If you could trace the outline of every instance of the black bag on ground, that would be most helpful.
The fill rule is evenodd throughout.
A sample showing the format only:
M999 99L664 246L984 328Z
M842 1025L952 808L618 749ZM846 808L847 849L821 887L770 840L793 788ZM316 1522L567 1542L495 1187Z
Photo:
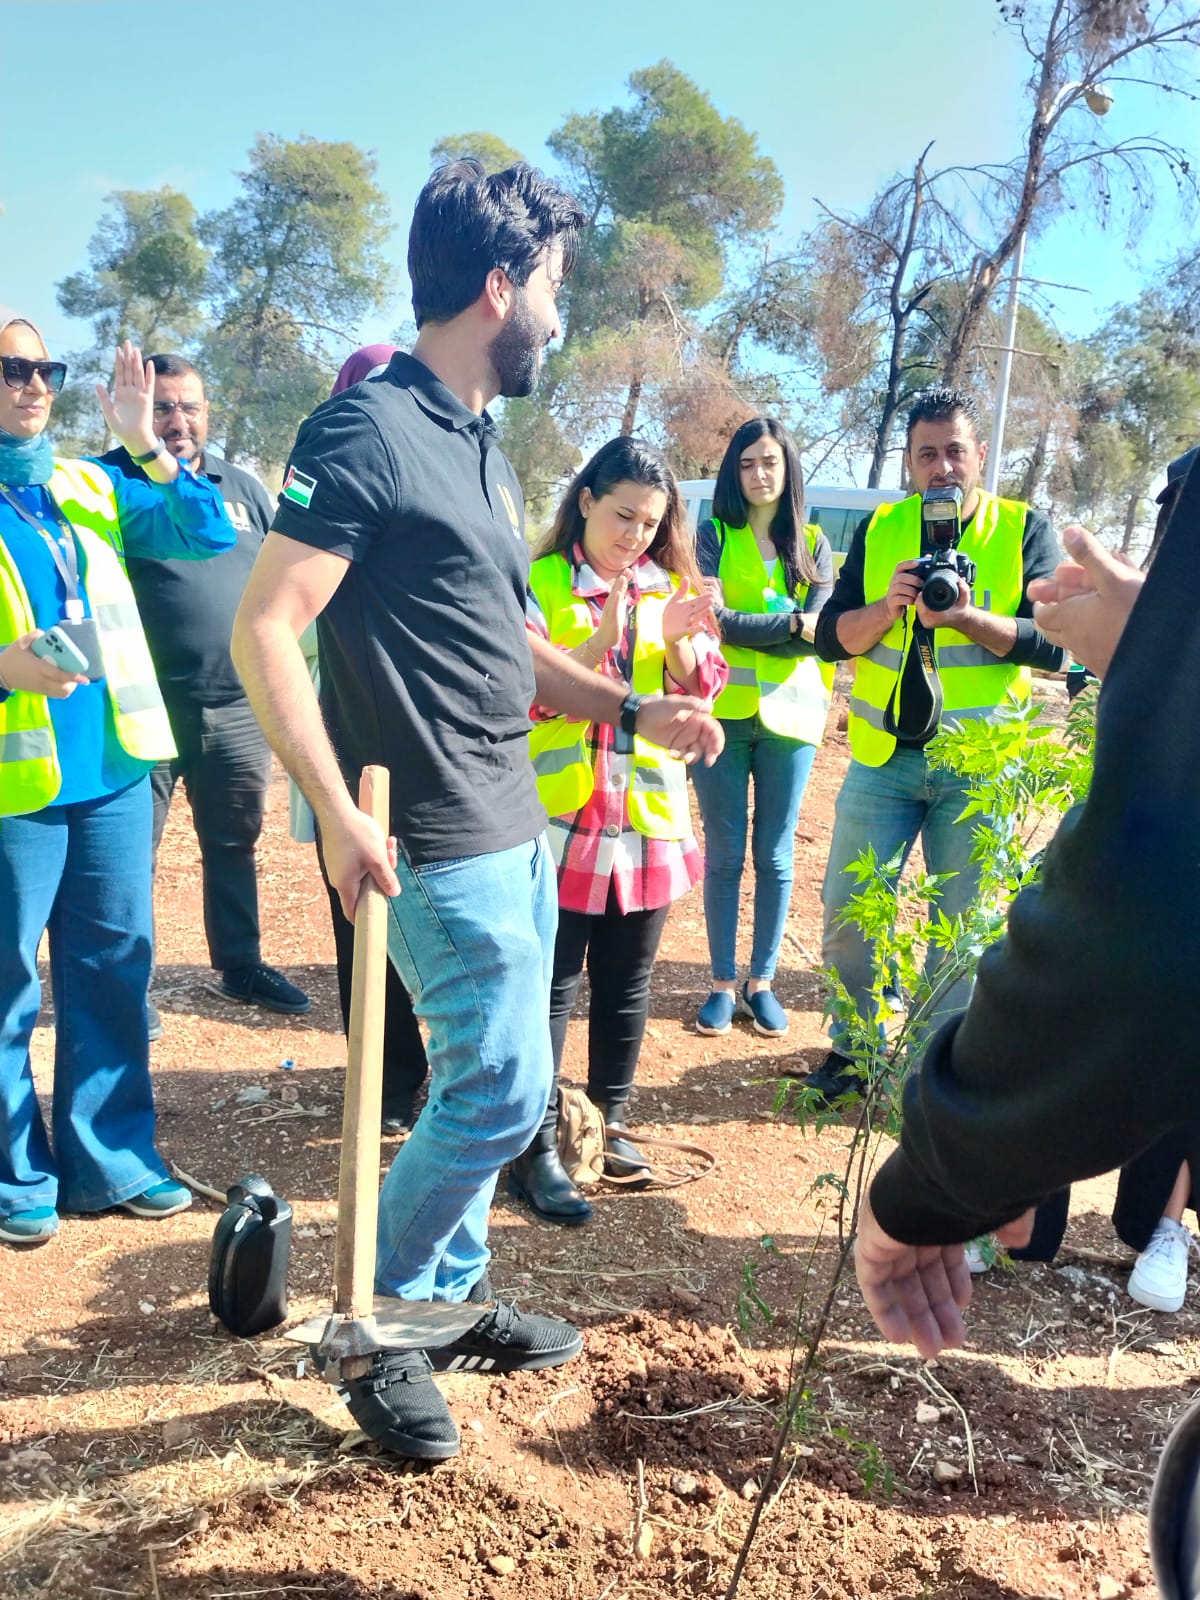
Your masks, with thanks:
M213 1238L209 1269L209 1303L212 1313L230 1332L245 1338L282 1324L288 1315L287 1274L292 1228L292 1210L288 1202L275 1194L267 1181L258 1175L247 1175L227 1190L228 1205L218 1221Z

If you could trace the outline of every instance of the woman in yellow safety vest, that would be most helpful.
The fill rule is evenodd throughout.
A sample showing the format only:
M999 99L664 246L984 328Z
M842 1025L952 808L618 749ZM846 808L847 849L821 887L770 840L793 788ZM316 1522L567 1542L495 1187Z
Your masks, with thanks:
M719 600L717 617L730 669L729 683L713 708L725 731L725 749L712 767L692 772L706 832L704 898L713 987L696 1017L702 1034L727 1033L738 1010L736 951L740 887L745 854L751 780L755 796L752 842L755 882L752 947L748 980L739 1002L758 1033L774 1037L786 1033L789 1019L771 988L784 931L793 877L793 840L803 794L825 726L833 672L814 659L809 621L830 596L833 578L831 547L818 527L805 527L802 470L794 442L778 420L759 416L737 429L723 458L714 491L713 517L698 529L699 563Z
M181 468L153 431L154 372L130 343L117 352L113 399L99 389L107 426L153 481L134 480L92 461L56 458L45 435L53 398L62 388L67 368L50 359L35 325L0 306L0 1204L0 1239L17 1246L43 1243L58 1231L58 1209L91 1212L118 1205L140 1217L166 1217L190 1204L190 1191L171 1180L155 1148L146 1009L152 942L150 768L175 750L125 566L125 552L156 557L203 557L232 546L236 537L214 485ZM29 1046L42 999L36 959L48 932L56 1046L50 1139L34 1089Z
M630 743L610 725L572 721L535 705L530 745L541 798L550 816L548 839L557 865L560 913L549 1008L556 1079L543 1124L526 1151L509 1167L512 1189L547 1220L573 1225L586 1221L592 1210L559 1161L556 1144L557 1084L569 1018L586 961L590 979L588 1091L609 1127L608 1147L622 1176L646 1176L636 1145L620 1137L648 1014L651 972L670 904L702 877L702 862L692 833L684 763L635 736ZM712 601L702 589L675 480L661 454L635 439L620 437L603 446L571 483L531 571L528 626L588 667L627 684L638 695L685 693L711 700L722 687L727 673L712 627Z

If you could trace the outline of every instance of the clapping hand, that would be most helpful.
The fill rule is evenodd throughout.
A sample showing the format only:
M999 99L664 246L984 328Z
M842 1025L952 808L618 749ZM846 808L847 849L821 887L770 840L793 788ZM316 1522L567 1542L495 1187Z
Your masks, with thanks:
M132 455L146 454L155 448L156 438L153 427L154 387L155 374L153 367L142 359L141 350L127 339L115 354L113 391L111 397L103 384L96 384L97 397L109 430Z
M628 615L630 578L628 571L623 571L614 579L602 611L599 626L589 642L597 660L618 645L623 636Z
M671 645L713 626L713 598L710 593L694 594L680 587L674 591L664 608L662 621L664 643Z

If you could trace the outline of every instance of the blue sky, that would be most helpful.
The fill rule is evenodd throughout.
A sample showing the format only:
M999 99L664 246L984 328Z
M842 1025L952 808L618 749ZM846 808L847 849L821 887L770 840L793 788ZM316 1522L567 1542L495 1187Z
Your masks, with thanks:
M814 196L839 209L861 206L890 172L909 165L930 138L939 163L1001 160L1019 146L1026 64L991 0L858 0L768 9L697 0L618 0L575 8L533 0L498 8L413 4L408 0L219 0L183 10L152 0L8 0L0 5L0 49L7 69L31 95L0 126L0 301L14 302L42 323L52 349L82 344L87 332L57 312L53 284L81 265L106 192L118 188L178 187L203 210L228 202L252 138L259 131L352 140L375 152L397 224L391 254L402 263L407 219L438 136L476 129L492 130L534 160L545 160L544 137L571 111L606 108L620 99L630 72L666 56L752 131L780 169L788 191L780 242L785 246L815 216ZM1085 333L1109 305L1136 292L1178 245L1178 218L1166 202L1133 255L1120 234L1103 235L1091 213L1076 213L1030 245L1027 274L1081 287L1055 296L1065 327ZM1194 105L1121 88L1104 130L1115 137L1151 130L1191 148L1200 148L1200 114ZM364 338L382 337L408 314L403 275L395 304L359 331Z

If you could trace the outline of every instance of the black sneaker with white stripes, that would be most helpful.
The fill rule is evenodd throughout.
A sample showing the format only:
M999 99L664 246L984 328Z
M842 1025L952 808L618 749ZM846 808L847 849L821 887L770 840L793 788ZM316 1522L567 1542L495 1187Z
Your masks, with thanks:
M512 1304L497 1300L475 1325L449 1345L426 1351L434 1370L441 1371L505 1373L536 1370L562 1365L582 1351L582 1336L574 1326L562 1320L521 1312Z
M459 1449L459 1435L444 1399L433 1381L430 1361L423 1351L380 1352L373 1359L370 1371L364 1378L346 1380L338 1387L350 1412L364 1434L400 1455L420 1460L441 1461L456 1455Z

